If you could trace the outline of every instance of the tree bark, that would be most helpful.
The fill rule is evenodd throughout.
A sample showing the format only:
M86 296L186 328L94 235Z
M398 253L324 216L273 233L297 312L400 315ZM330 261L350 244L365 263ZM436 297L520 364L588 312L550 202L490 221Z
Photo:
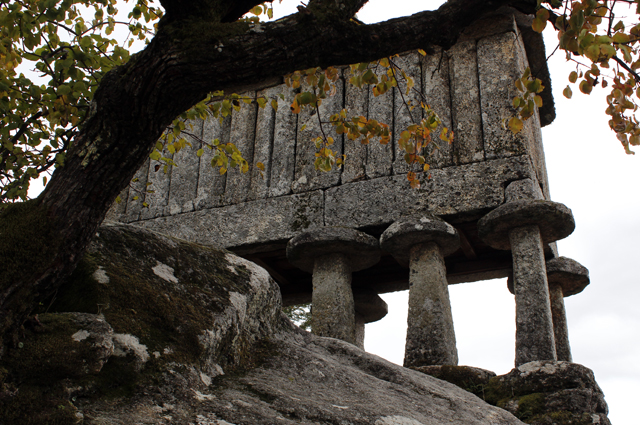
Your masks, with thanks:
M279 83L282 75L300 69L364 62L408 50L439 45L445 49L453 45L464 28L486 13L514 2L510 0L459 0L446 2L440 9L372 25L359 25L349 20L365 0L316 0L296 14L276 22L253 25L243 22L225 23L206 14L181 13L176 1L166 0L167 14L160 23L158 33L145 50L133 56L127 64L108 73L102 81L93 101L92 109L68 153L63 167L58 168L38 201L46 211L60 241L59 249L47 266L27 272L0 290L0 332L6 339L7 331L23 321L31 311L24 301L25 294L31 294L34 302L51 294L73 270L112 203L147 158L164 129L181 113L202 99L211 91L220 90L230 93L262 88ZM224 2L200 0L192 3L201 8L210 3L217 7ZM239 13L237 9L224 8L227 17ZM240 2L249 9L256 1ZM27 236L24 241L17 240L14 244L29 243ZM344 3L345 7L336 12L336 7Z

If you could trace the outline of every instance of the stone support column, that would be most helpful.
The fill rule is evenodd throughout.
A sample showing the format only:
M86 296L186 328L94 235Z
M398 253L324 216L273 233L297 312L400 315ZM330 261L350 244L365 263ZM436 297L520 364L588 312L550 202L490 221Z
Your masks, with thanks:
M512 229L509 233L509 237L513 259L514 288L516 301L516 366L535 360L556 360L556 354L550 302L542 242L538 225L528 225Z
M562 204L541 200L517 200L501 205L478 221L478 230L480 238L492 248L511 250L513 258L513 275L516 304L516 367L535 360L557 360L548 285L545 266L543 244L550 243L568 236L576 227L570 210Z
M561 285L549 283L549 288L550 302L554 335L556 350L557 360L562 361L572 361L572 359L568 335L568 328L562 290Z
M299 268L313 274L312 313L311 325L313 334L336 338L358 345L358 333L364 334L364 330L357 332L356 311L351 284L352 272L370 267L380 260L379 242L373 237L353 229L336 227L326 227L302 233L290 240L287 246L287 257L290 263Z
M443 256L438 245L434 242L430 242L413 246L410 251L410 267L409 318L404 361L405 365L457 365L458 360L455 336L446 276L446 270Z
M572 358L568 334L568 328L566 314L564 304L564 298L582 292L590 282L588 270L576 261L565 257L558 257L547 262L547 276L549 284L550 299L553 322L557 356L558 360L571 362Z
M354 294L355 314L355 318L356 340L355 345L364 350L365 324L377 321L383 318L388 312L388 307L386 303L377 293L371 292L359 292Z
M313 269L312 284L313 282L311 327L313 333L320 336L326 336L340 339L355 344L356 336L355 310L351 283L351 268L348 260L343 254L328 254L316 258Z
M460 243L458 234L452 226L435 216L426 214L393 223L381 236L381 248L389 252L402 264L408 264L410 268L410 281L408 323L404 363L405 367L414 367L434 365L457 365L458 360L453 322L449 298L444 257L458 249Z

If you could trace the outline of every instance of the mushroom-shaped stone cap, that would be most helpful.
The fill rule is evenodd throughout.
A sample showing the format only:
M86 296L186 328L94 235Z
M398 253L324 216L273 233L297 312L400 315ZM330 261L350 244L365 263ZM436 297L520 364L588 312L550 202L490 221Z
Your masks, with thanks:
M412 246L423 243L429 242L433 242L437 243L441 250L443 256L449 255L457 250L460 245L460 241L458 233L454 227L438 217L427 213L416 215L396 221L385 230L381 237L380 244L382 249L392 254L400 264L407 265L409 261L410 250Z
M377 321L386 316L388 312L388 305L378 294L371 292L354 292L354 303L355 311L363 317L365 323L369 323Z
M590 282L588 269L576 261L565 257L559 257L546 262L547 274L549 285L557 284L562 287L564 297L574 295L580 293Z
M296 267L308 272L313 272L314 264L317 257L329 254L341 254L348 258L352 271L358 271L372 266L378 262L380 258L379 241L375 238L367 234L350 228L340 227L325 227L298 234L287 243L286 253L288 261Z
M509 231L515 228L536 224L539 228L543 243L550 243L565 238L573 232L575 225L571 210L563 204L545 200L519 200L506 203L495 209L480 219L478 223L478 232L481 239L490 246L497 249L510 250Z

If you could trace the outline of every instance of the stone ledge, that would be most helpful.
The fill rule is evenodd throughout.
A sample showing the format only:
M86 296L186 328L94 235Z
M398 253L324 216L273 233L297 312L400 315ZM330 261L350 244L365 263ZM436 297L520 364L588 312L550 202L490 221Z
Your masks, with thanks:
M265 199L222 207L203 210L137 222L133 224L152 230L190 241L223 248L230 248L245 245L281 241L285 242L300 231L323 226L323 192L319 190L311 192Z
M479 218L488 210L501 205L504 201L504 189L510 181L536 177L528 155L520 156L434 170L430 171L431 178L418 191L410 188L405 175L400 175L380 178L372 180L350 183L329 189L325 193L325 225L330 226L343 226L357 228L388 225L402 216L414 212L427 210L435 215L447 217L447 221L455 223L469 218Z

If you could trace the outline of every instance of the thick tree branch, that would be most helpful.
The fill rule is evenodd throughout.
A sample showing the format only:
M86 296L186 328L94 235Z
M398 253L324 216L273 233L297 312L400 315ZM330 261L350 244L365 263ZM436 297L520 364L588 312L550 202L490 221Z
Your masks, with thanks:
M337 19L348 20L354 16L369 0L310 0L308 4L307 9L318 17L320 16Z
M465 28L479 17L504 5L511 4L513 0L468 0L447 2L436 11L427 11L406 17L371 25L359 25L345 20L327 21L302 13L291 16L283 21L261 25L259 29L250 29L240 35L222 40L215 36L207 36L205 23L200 33L204 35L195 41L191 38L179 48L182 58L190 58L187 71L193 84L206 86L207 91L222 90L230 92L272 84L274 79L292 71L317 66L343 65L372 60L400 52L419 48L428 49L432 46L451 47ZM214 79L210 74L212 67L216 69Z
M161 0L161 4L165 8L167 19L173 21L180 21L191 18L203 19L225 23L233 22L237 20L256 6L266 2L271 2L274 0L237 0L233 1L223 0L192 0L187 2L179 0Z

